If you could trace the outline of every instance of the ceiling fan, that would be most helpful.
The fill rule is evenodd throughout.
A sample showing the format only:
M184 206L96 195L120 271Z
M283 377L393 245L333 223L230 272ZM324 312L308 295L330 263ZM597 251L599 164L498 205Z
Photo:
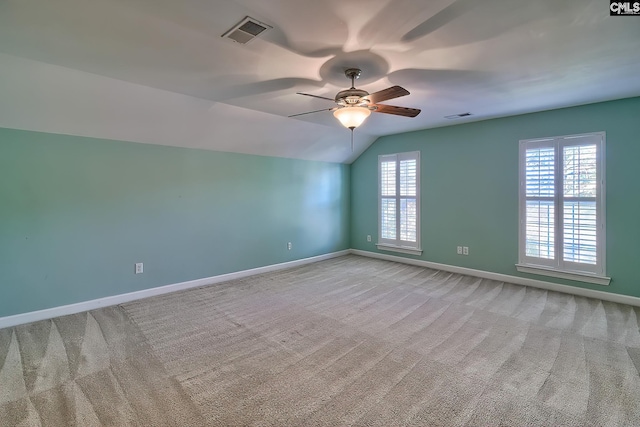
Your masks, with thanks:
M407 90L399 86L393 86L371 94L364 90L356 89L354 85L355 79L359 78L361 74L361 70L357 68L349 68L345 70L345 76L351 79L351 88L343 90L337 93L334 99L330 98L306 93L299 92L296 94L318 98L336 102L336 106L329 108L291 115L287 117L294 117L302 115L325 111L333 111L334 116L346 127L353 130L364 122L365 119L373 112L383 113L408 117L416 117L421 111L420 109L401 107L383 104L378 104L380 102L408 95L411 94Z

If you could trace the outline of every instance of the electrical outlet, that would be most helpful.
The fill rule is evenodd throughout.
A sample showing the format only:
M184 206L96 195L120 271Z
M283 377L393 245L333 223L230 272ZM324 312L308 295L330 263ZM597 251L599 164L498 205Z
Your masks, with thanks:
M367 235L367 242L371 242L372 241L372 237L371 235Z
M463 249L463 255L469 255L469 247L464 246Z
M290 250L292 249L292 244L293 243L289 242L287 244L287 249Z
M144 270L143 269L143 263L135 263L135 274L142 274Z
M457 246L457 253L458 255L462 255L463 251L462 246Z

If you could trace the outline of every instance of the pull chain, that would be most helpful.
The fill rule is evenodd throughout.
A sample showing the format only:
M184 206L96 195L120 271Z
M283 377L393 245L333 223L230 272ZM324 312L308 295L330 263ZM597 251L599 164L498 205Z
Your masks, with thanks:
M354 148L354 143L353 130L351 130L351 150L353 154Z
M349 128L351 131L351 148L352 154L354 151L354 137L353 135L355 127L349 127Z

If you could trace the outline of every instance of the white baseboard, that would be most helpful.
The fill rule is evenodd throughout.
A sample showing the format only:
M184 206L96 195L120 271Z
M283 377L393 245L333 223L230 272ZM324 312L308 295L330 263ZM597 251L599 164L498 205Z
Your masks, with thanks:
M61 316L73 314L128 302L149 297L223 282L279 270L291 268L349 254L351 250L345 250L321 255L252 269L204 278L147 289L124 294L116 295L82 302L36 311L3 317L0 317L0 329Z
M488 279L560 292L569 294L636 306L640 306L640 298L631 296L600 291L565 285L544 281L479 270L437 263L366 251L361 250L351 249L350 253L357 255L402 263L424 267Z

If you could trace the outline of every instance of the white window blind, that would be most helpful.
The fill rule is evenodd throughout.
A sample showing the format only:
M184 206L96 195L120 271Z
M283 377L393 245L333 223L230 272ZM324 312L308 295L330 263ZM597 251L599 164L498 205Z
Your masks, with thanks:
M419 152L410 152L379 156L379 236L378 245L420 250L419 227Z
M520 245L519 266L537 266L562 272L604 276L605 272L604 151L605 133L596 133L535 140L520 141Z

